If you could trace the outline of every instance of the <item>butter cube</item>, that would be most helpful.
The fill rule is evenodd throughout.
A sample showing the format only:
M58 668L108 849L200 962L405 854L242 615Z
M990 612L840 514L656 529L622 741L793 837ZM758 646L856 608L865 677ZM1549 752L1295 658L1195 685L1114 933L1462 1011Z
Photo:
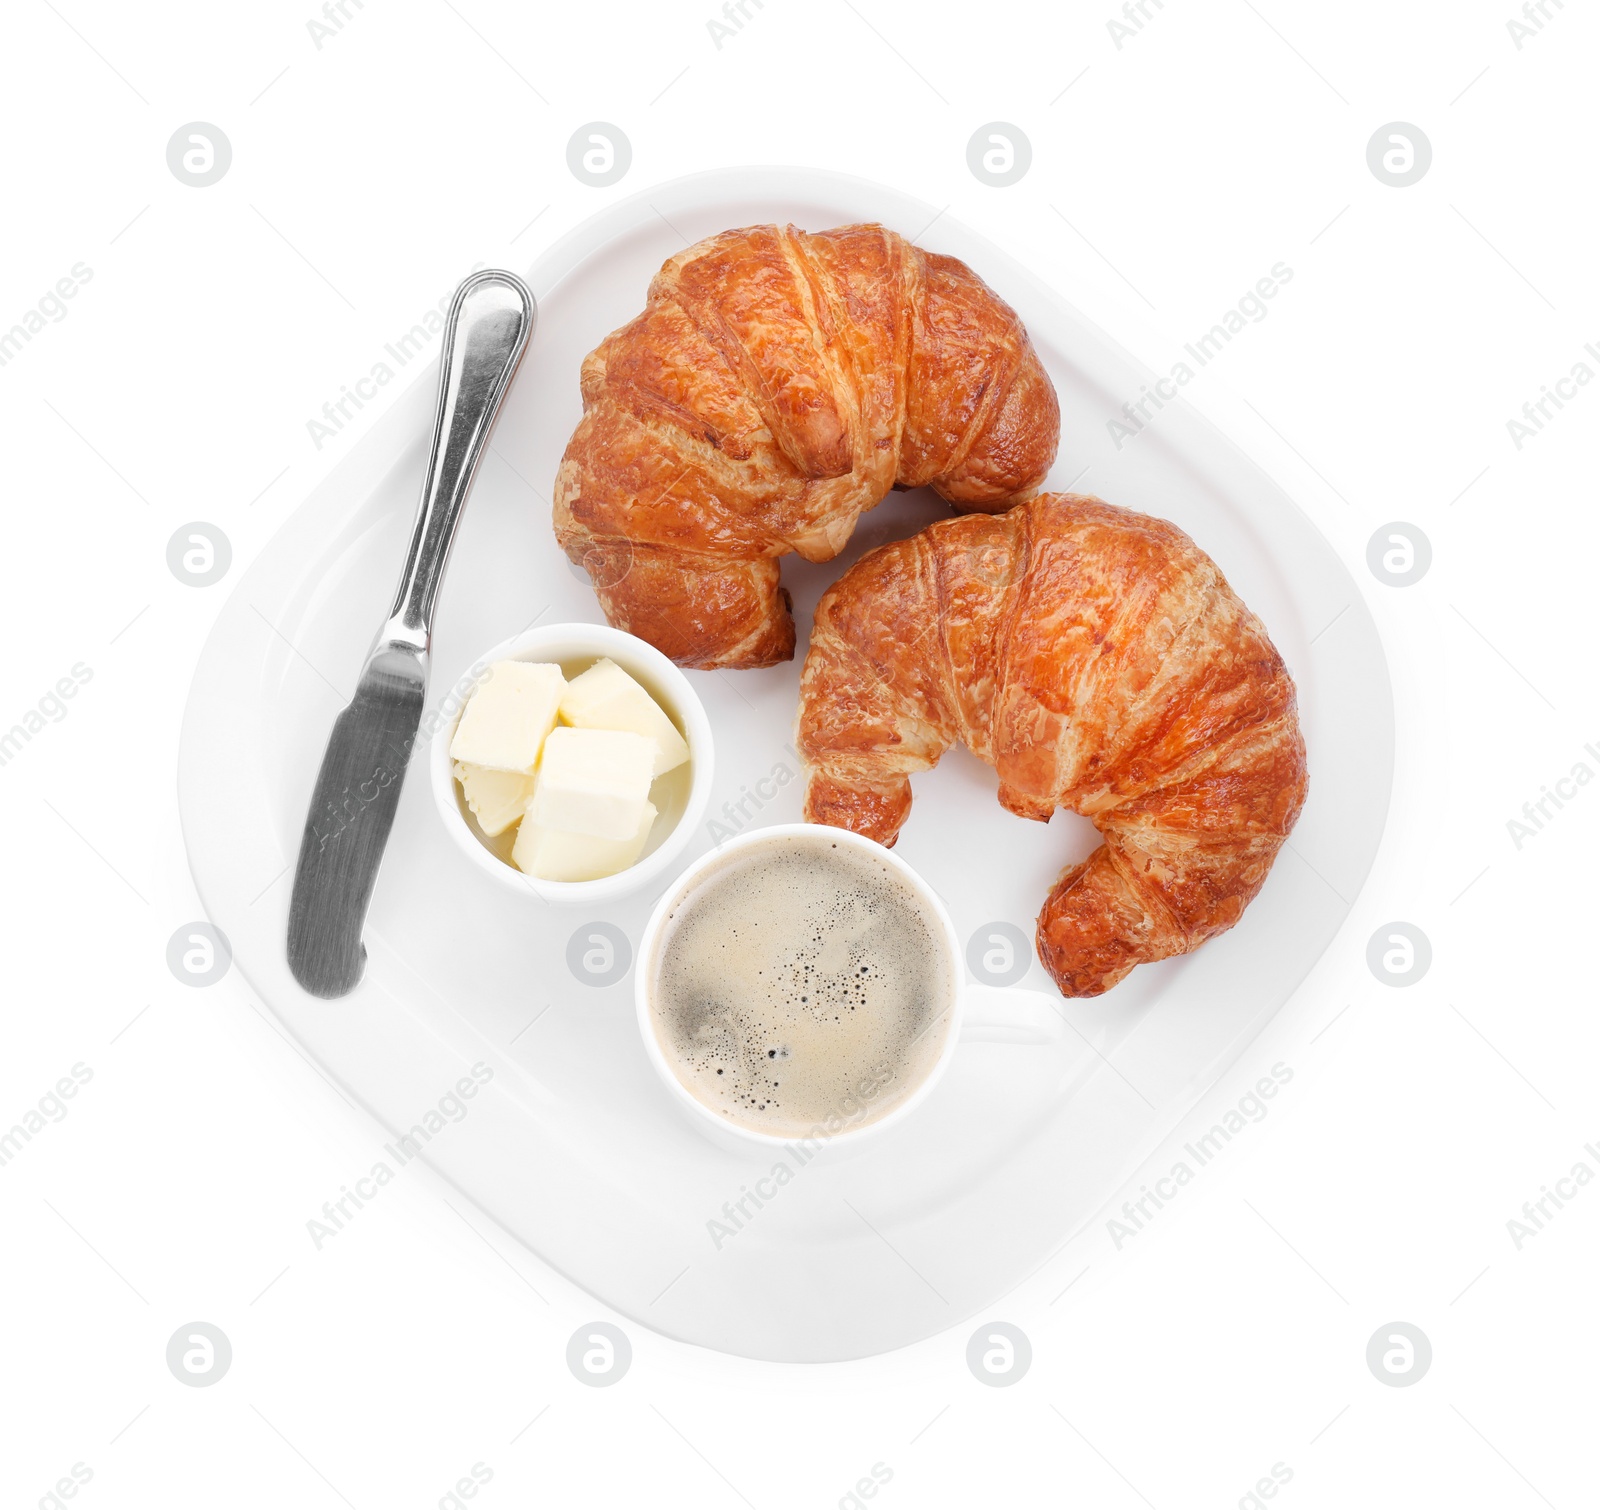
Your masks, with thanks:
M562 830L542 828L529 818L520 826L512 854L513 862L525 873L541 879L560 881L581 881L598 879L619 873L635 863L643 848L656 815L656 808L646 800L641 821L635 834L627 840L609 840Z
M535 778L530 775L457 762L453 767L456 780L461 784L466 803L484 834L491 837L498 835L520 820L534 791Z
M633 732L557 727L547 736L528 816L536 826L609 840L628 841L637 833L648 797L657 746L654 741Z
M538 760L543 742L556 723L559 706L566 684L559 665L506 660L491 665L470 696L451 741L450 754L455 761L501 771L531 773Z
M629 731L654 739L659 747L652 775L659 776L689 759L689 748L670 718L643 686L610 659L602 659L568 683L562 696L559 713L561 722L572 727Z

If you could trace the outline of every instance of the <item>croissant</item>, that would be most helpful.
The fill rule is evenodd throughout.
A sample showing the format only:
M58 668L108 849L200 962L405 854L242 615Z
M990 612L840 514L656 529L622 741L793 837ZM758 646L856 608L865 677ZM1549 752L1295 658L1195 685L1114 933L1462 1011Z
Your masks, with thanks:
M846 545L860 514L895 488L930 485L960 510L996 511L1040 486L1054 457L1060 428L1056 395L1016 314L959 260L925 252L884 226L865 223L812 234L771 224L721 232L668 259L653 280L644 312L606 338L581 365L584 412L559 467L554 492L555 534L571 560L587 569L610 623L642 637L686 667L748 668L776 664L793 656L794 626L778 560L791 550L809 561L829 561Z
M1059 806L1090 817L1104 841L1087 860L1064 871L1038 915L1036 942L1040 958L1066 996L1100 995L1142 963L1188 952L1235 924L1262 884L1303 805L1308 779L1293 682L1258 618L1236 597L1215 565L1178 527L1089 497L1045 493L1001 516L951 519L869 553L828 589L819 605L802 675L797 748L808 768L804 816L892 844L911 809L910 773L930 768L958 741L998 772L1000 804L1017 815L1047 821Z

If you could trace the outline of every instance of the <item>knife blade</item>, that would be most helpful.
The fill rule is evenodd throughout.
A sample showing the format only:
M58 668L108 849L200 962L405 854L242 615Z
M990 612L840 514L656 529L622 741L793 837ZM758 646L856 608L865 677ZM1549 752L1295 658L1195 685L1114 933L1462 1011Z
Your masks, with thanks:
M536 320L535 300L521 280L503 270L487 270L468 277L455 293L445 329L432 448L406 561L393 605L363 666L353 700L335 719L306 816L290 905L286 955L292 973L307 993L327 1000L346 995L360 982L366 959L361 933L414 748L428 685L432 616L450 549L475 471Z

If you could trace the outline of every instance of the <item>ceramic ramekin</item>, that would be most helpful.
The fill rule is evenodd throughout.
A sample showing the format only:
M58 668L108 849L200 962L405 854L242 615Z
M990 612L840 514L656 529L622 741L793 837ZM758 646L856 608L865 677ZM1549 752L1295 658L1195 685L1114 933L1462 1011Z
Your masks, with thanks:
M609 658L645 687L679 728L690 749L686 780L681 777L656 823L644 854L633 866L612 876L581 882L546 881L525 874L509 862L509 842L501 843L502 856L471 820L454 777L449 750L465 696L435 732L430 752L430 782L435 804L445 828L466 858L494 883L557 905L588 906L616 900L650 886L670 871L688 843L707 806L713 775L713 742L709 720L688 679L665 655L638 637L605 625L566 623L530 629L487 650L473 662L473 676L502 659L561 663L569 679L601 658ZM660 779L670 783L675 772Z

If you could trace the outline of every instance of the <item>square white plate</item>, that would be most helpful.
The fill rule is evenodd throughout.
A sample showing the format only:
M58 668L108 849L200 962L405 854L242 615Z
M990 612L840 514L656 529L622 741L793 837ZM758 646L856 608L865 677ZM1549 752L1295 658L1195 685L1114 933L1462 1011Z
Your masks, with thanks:
M590 922L610 921L635 941L652 899L642 896L594 920L490 887L442 833L420 764L408 777L367 926L368 974L352 996L330 1004L303 995L283 960L290 874L323 746L393 589L423 474L436 375L431 365L279 533L235 589L199 661L183 730L179 790L184 832L199 893L244 974L298 1041L394 1135L415 1127L426 1159L539 1256L621 1313L677 1338L752 1357L812 1362L870 1355L932 1335L991 1305L1087 1223L1284 1002L1333 937L1367 874L1385 824L1393 759L1393 716L1386 665L1373 621L1336 554L1278 486L1181 401L1119 452L1105 425L1152 376L1001 251L931 208L887 188L810 169L737 169L692 176L607 208L548 251L528 274L541 308L538 329L479 475L441 596L431 700L437 702L478 654L529 624L602 619L586 579L554 545L548 489L579 411L578 364L602 336L639 312L652 273L685 244L730 226L788 220L808 229L877 219L969 264L1021 314L1062 399L1062 448L1050 481L1174 520L1196 538L1264 621L1296 678L1311 768L1311 795L1295 836L1240 925L1193 956L1141 969L1104 998L1062 1004L1076 1032L1063 1047L966 1044L933 1098L897 1132L847 1162L820 1159L780 1186L764 1161L722 1153L681 1122L649 1070L633 1023L631 971L599 986L582 969ZM964 939L1006 921L1026 934L1059 869L1094 846L1093 830L1069 813L1039 826L999 809L992 772L959 750L922 778L899 852L942 892ZM867 548L947 512L930 493L897 494L865 518L848 552L826 566L784 561L801 637L795 662L760 672L691 673L716 729L717 773L708 819L684 863L727 832L800 818L801 779L789 741L809 617L822 589ZM477 1064L484 1088L467 1101L453 1091ZM1035 961L1025 983L1050 985Z

